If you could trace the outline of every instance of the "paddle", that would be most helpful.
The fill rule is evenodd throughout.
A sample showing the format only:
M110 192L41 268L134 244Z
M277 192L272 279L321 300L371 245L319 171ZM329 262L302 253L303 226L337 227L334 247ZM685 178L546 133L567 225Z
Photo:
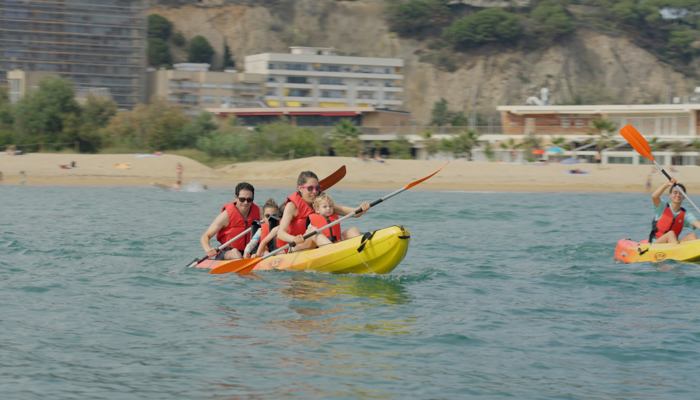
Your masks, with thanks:
M251 226L235 237L223 244L222 244L216 248L217 254L223 249L235 241L239 239L245 235L249 232L255 227L259 228L260 226L259 221L253 221ZM191 263L187 265L187 268L194 267L198 265L209 258L208 255L206 255L200 259L195 258Z
M211 270L209 274L240 273L248 273L260 262L296 244L292 242L274 251L269 253L263 257L259 257L247 259L235 260L217 267ZM370 208L375 206L390 198L411 188L435 175L446 166L449 162L433 173L423 178L413 182L371 203ZM305 234L302 238L307 239L331 227L336 225L345 220L363 212L359 207L357 210L331 223L312 232Z
M324 190L328 189L333 186L341 180L346 174L346 168L344 165L330 175L319 182ZM226 247L230 244L239 239L249 232L252 228L252 226L232 239L216 248L218 254L222 249ZM187 266L188 268L197 266L209 257L205 255L203 258L199 259L196 258ZM254 222L259 224L258 220Z
M672 179L669 174L665 171L661 165L659 165L651 154L651 150L649 145L645 138L631 125L627 125L620 130L621 135L626 139L639 154L653 162L660 171L666 176L668 180ZM700 214L700 210L686 194L680 186L676 186L681 193L691 204Z

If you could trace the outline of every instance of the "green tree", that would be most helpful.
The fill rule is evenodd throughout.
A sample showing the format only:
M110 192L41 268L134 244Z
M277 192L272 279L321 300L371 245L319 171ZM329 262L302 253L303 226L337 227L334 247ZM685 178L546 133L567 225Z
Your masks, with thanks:
M440 100L435 102L433 108L431 112L431 117L432 117L430 125L441 126L447 125L450 121L452 117L452 113L448 110L448 102L445 98L441 98Z
M568 34L574 31L575 27L571 21L571 19L562 6L558 5L551 1L545 1L533 10L531 14L534 20L538 22L536 30L539 33L551 38L557 38Z
M12 106L10 102L9 93L7 88L3 86L0 86L0 130L9 129L12 127L14 120L12 113Z
M612 139L612 135L615 131L617 126L613 121L601 119L597 119L590 122L588 135L596 135L598 139L594 139L596 143L598 153L600 154L605 148L614 146L617 142Z
M232 54L229 47L225 41L224 45L224 49L223 62L222 70L224 70L227 68L233 68L235 67L235 63L232 57Z
M462 49L477 47L490 42L511 43L515 42L520 35L521 31L521 27L515 14L508 13L499 8L494 8L480 11L470 16L459 19L453 22L452 25L446 28L443 33L443 37L457 47Z
M174 44L179 47L183 47L186 43L186 39L182 31L178 31L173 35L172 40L173 44Z
M404 135L398 135L396 140L388 142L386 146L389 152L389 157L393 159L412 159L412 144L406 139Z
M168 40L172 31L172 24L169 20L162 16L158 14L152 14L148 16L148 38L156 38L160 39L164 41Z
M155 99L149 105L139 104L130 111L122 112L112 117L105 130L113 145L123 145L139 149L160 150L171 149L175 144L176 136L191 120L181 112L179 108L170 104L165 99Z
M474 131L466 130L451 139L442 139L437 148L439 151L450 152L456 157L466 157L469 159L471 156L471 149L478 145L480 134Z
M389 26L390 30L403 37L417 36L437 30L449 21L450 10L447 6L447 0L411 0L407 2L393 2L387 5L384 10L384 14Z
M104 138L101 131L117 113L117 106L115 102L108 98L101 98L92 94L88 94L87 101L82 107L81 116L81 121L71 121L73 125L68 130L64 132L73 134L79 142L79 151L84 152L95 153L104 145Z
M335 128L330 133L330 144L336 156L355 156L360 151L364 149L364 146L362 142L359 138L361 132L357 129L355 125L351 120L344 119L335 124Z
M229 132L213 131L207 136L200 137L197 141L197 148L214 157L221 157L243 159L249 158L249 139L245 134L236 132Z
M207 40L207 39L200 35L198 35L191 39L188 48L188 62L197 63L207 63L211 64L211 60L215 52L214 50Z
M78 119L80 115L80 105L75 101L74 86L72 82L59 77L48 76L41 79L38 84L38 89L27 93L14 106L15 131L18 141L25 143L57 143L73 139L63 137L64 125L67 119Z
M148 64L154 67L158 67L165 64L171 64L172 60L172 57L169 51L169 46L162 39L156 38L150 38L148 42Z
M200 138L208 136L217 130L217 126L209 112L202 111L195 119L183 127L183 129L175 136L173 146L176 148L195 148Z
M670 36L668 42L668 47L671 52L671 55L683 59L689 60L697 52L694 48L690 46L695 40L695 38L690 32L686 31L674 31L670 32Z

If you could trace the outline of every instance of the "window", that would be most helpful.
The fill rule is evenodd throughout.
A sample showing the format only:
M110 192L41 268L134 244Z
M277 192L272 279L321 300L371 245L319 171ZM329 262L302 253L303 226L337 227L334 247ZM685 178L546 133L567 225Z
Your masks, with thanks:
M202 102L205 103L216 103L216 97L214 96L202 96Z
M212 82L206 82L202 84L202 88L209 89L215 89L217 88L217 84Z
M286 82L289 83L306 84L307 82L307 78L305 77L287 77Z
M308 97L309 91L310 90L300 89L291 89L289 92L288 96L293 97Z
M571 121L569 120L562 120L561 123L561 127L565 128L569 128L571 125Z
M340 91L322 91L321 97L326 98L343 98L344 96L342 92Z
M394 87L393 83L390 81L385 81L384 86L387 87Z
M575 123L575 127L577 128L581 128L585 127L585 124L583 120L576 120Z
M609 158L608 156L608 163L613 164L633 164L633 157L627 157L623 156L617 157L610 156Z
M391 74L391 69L389 68L385 68L385 74Z
M303 71L307 70L307 65L305 64L286 64L286 69L289 70L303 70Z
M221 89L234 89L234 87L235 85L231 83L223 83L225 84L221 84Z
M343 85L343 83L342 79L338 78L321 78L320 80L320 84L323 85Z

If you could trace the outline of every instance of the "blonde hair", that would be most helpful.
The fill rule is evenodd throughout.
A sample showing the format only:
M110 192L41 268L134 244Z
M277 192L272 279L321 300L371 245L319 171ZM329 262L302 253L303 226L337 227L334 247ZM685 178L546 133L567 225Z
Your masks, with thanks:
M323 201L328 202L332 207L334 204L334 202L331 196L325 193L323 193L316 197L314 201L313 206L314 209L318 209Z
M264 210L268 208L272 208L276 209L275 214L279 216L280 212L279 206L278 205L275 201L274 199L270 198L270 200L269 198L261 209L261 218L262 218L264 214Z

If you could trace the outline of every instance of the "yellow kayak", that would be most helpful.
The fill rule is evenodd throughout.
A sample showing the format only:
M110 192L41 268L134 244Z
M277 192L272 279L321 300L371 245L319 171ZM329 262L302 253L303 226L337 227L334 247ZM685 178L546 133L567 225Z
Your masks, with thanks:
M647 240L640 242L635 242L629 239L621 239L616 246L615 255L615 259L626 263L641 262L655 262L667 260L685 261L688 262L700 261L700 239L679 243L654 244L650 245Z
M262 261L254 267L253 271L273 270L307 270L342 274L346 273L365 274L385 274L394 270L406 255L410 239L410 234L404 226L393 226L334 244L311 250L273 256ZM212 269L233 261L222 261L206 260L196 267Z

